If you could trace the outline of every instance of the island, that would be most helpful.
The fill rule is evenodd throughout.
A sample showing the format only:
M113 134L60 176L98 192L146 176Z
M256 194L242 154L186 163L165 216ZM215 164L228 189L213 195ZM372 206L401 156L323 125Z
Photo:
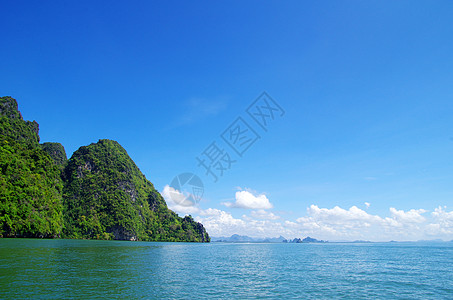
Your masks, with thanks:
M63 145L59 143L40 143L39 124L35 121L24 121L18 107L17 101L11 97L0 97L0 237L48 238L95 239L143 241L198 242L210 242L210 238L203 225L193 220L192 216L180 217L168 208L164 199L139 169L122 146L116 141L103 139L75 151L68 161Z

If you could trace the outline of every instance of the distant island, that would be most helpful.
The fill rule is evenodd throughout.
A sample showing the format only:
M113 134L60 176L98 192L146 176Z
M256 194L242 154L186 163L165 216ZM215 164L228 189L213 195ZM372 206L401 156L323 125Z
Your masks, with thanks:
M309 237L307 237L303 239L297 238L294 239L287 242L291 243L326 243L328 242L323 240L319 240Z
M288 240L282 236L275 238L255 238L247 236L243 236L236 234L231 235L233 236L227 237L212 237L211 240L213 242L236 243L327 243L327 241L319 240L309 237L303 238L305 239L295 238L292 240Z
M229 237L211 237L211 242L226 243L332 243L330 244L343 243L351 244L354 243L360 244L367 243L449 243L453 241L444 241L440 239L428 240L406 241L396 241L392 240L384 242L374 242L366 240L335 240L331 241L319 240L308 236L302 239L302 238L287 239L282 236L271 238L268 237L264 238L259 238L251 237L244 235L234 234Z
M168 208L164 199L149 180L144 176L122 146L116 141L102 139L90 145L80 147L68 160L63 146L59 143L40 143L38 123L23 120L16 100L10 97L0 97L0 237L56 238L123 240L201 242L209 242L210 238L203 225L194 221L190 215L182 218Z
M285 238L281 236L277 238L255 238L247 236L237 235L239 234L233 234L232 236L228 237L211 237L211 241L214 242L236 243L280 243L287 240Z

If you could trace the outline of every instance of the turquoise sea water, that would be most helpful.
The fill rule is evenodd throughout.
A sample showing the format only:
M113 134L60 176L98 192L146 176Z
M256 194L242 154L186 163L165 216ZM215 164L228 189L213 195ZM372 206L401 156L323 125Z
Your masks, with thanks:
M140 298L193 298L249 298L258 299L267 298L338 299L453 299L453 243L436 243L432 244L414 243L332 244L234 244L213 243L208 244L62 240L0 239L0 299L117 298L135 299Z

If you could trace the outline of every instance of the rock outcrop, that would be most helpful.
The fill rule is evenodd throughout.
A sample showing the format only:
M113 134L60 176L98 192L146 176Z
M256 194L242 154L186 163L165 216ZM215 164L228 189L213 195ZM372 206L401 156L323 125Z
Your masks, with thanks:
M63 223L62 210L62 193L63 183L61 177L61 168L55 165L49 155L39 147L39 125L35 122L24 121L18 109L16 100L10 97L0 97L0 236L9 237L60 237Z
M209 238L203 226L195 221L190 217L181 218L168 209L164 200L151 183L145 177L129 156L126 151L118 142L110 140L99 140L99 142L79 148L72 156L65 169L66 185L65 183L64 198L66 235L70 237L83 238L99 238L108 237L120 240L191 241L208 242Z
M42 144L41 143L41 148L53 159L56 164L60 166L64 166L65 165L67 161L67 157L65 149L60 143L50 142L46 142Z
M39 126L37 122L24 121L19 111L16 100L10 97L0 97L0 237L53 237L130 240L167 241L209 242L210 238L202 224L196 222L189 216L182 218L168 208L163 198L141 172L120 144L111 140L101 140L88 146L80 147L68 161L63 145L56 143L47 143L39 144Z

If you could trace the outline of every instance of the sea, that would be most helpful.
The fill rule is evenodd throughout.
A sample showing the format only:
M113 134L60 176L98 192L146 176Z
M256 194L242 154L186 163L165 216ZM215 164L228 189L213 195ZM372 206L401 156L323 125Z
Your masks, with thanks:
M453 242L433 243L325 243L321 244L251 243L211 243L207 244L72 240L13 239L0 239L0 299L212 299L453 299Z

